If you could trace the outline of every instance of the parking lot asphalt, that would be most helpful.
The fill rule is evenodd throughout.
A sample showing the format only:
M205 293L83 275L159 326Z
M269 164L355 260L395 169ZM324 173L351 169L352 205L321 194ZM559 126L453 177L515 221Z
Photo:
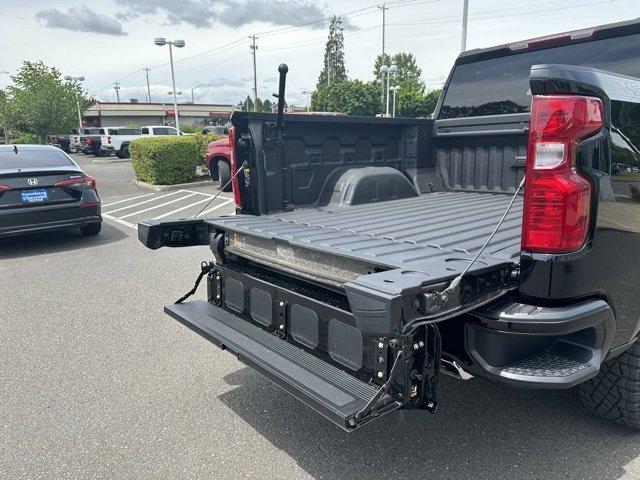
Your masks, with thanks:
M229 479L454 479L599 479L640 478L640 433L591 417L579 405L574 391L518 391L476 379L463 383L442 377L439 413L403 412L390 415L348 435L233 358L163 314L162 309L192 287L200 261L211 258L208 247L148 251L137 241L135 223L144 216L186 216L207 202L189 206L218 191L212 187L160 193L142 190L130 183L133 177L129 163L96 164L88 157L79 159L86 171L97 178L106 216L101 235L88 239L73 231L0 240L0 478ZM214 210L211 215L232 213L231 202Z

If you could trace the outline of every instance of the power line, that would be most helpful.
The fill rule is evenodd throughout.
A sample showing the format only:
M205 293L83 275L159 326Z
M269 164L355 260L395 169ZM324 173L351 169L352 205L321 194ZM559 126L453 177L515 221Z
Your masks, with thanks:
M594 2L577 4L555 8L497 15L482 16L493 13L500 13L505 11L560 3L566 4L566 0L556 1L508 7L504 7L498 10L486 10L469 17L469 20L478 21L538 14L550 12L615 2L617 0L603 0ZM457 15L432 18L428 21L408 22L399 22L389 23L385 20L382 25L377 25L366 27L345 36L352 36L379 28L384 25L384 30L388 26L422 25L452 23L460 21L461 17ZM227 43L219 47L182 59L174 63L184 63L199 60L205 57L218 54L238 47L245 41L243 37ZM316 21L262 32L260 36L272 36L290 33L321 22L326 22L328 18L324 18ZM406 0L391 0L384 3L384 7L406 7L415 5L436 3L442 0L428 0L424 1ZM373 13L379 10L379 5L373 5L338 15L342 17L350 17L354 18ZM307 44L289 45L278 47L265 48L266 51L286 50L315 45L315 41ZM120 78L114 84L129 80L142 73L142 68ZM95 91L99 92L107 90L113 84L109 84L104 87ZM160 64L151 67L161 67L169 64ZM201 67L191 72L201 71ZM254 83L258 83L254 75Z

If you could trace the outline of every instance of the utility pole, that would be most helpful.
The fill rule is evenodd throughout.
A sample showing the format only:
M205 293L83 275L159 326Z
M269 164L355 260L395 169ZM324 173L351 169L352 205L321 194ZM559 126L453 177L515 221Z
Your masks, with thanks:
M382 48L381 65L385 65L385 50L386 28L386 11L390 8L385 5L387 4L383 4L377 7L382 11ZM385 89L384 78L381 86L381 101L383 105L385 102Z
M468 6L469 0L463 0L463 10L462 29L461 48L461 52L466 52L467 35L468 15Z
M150 83L149 82L149 74L150 68L147 67L142 69L144 70L146 74L147 90L147 103L151 103Z
M258 47L256 45L256 40L257 38L254 34L249 37L252 41L252 45L250 47L253 59L253 78L254 84L253 88L254 98L254 111L257 111L257 80L256 57L256 51Z
M120 88L121 88L118 82L116 82L114 83L114 87L116 94L117 98L117 102L120 103L120 99L119 92Z

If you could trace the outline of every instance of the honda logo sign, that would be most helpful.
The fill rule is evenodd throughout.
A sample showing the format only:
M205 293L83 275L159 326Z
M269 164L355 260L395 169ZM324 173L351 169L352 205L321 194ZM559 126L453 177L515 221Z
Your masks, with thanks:
M37 186L38 184L38 178L28 178L27 181L28 185L31 186Z

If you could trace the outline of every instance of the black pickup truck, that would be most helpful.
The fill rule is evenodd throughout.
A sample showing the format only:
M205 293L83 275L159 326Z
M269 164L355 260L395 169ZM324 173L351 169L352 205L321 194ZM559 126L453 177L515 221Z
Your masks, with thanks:
M166 313L252 367L347 431L400 408L436 411L439 374L448 374L464 380L477 376L516 387L554 389L576 387L586 407L598 415L640 428L640 211L633 169L613 177L614 163L640 167L640 20L463 53L456 61L432 119L407 119L282 115L287 67L281 66L278 115L234 112L231 131L233 190L238 215L217 218L140 222L139 239L149 248L210 245L214 260L202 262L199 280L206 276L207 300L181 301L166 307Z

